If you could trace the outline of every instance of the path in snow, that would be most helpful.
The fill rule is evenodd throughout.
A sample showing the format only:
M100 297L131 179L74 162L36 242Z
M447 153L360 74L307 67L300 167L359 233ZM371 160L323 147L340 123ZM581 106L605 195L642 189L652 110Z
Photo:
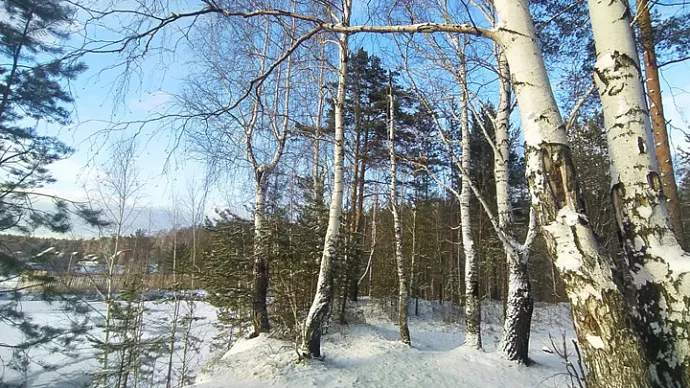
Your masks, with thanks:
M278 386L283 387L422 387L432 385L436 387L566 387L566 377L562 374L565 370L561 359L542 350L550 346L549 333L560 340L564 330L568 338L575 338L568 308L564 305L541 305L536 308L531 345L531 356L535 362L534 366L526 367L504 360L496 350L500 340L502 314L499 304L487 304L484 313L483 339L486 349L482 352L462 347L465 325L449 323L447 308L443 308L432 302L420 302L421 316L411 318L410 325L413 345L411 349L398 341L398 329L374 302L362 301L350 310L350 326L333 326L322 342L325 358L323 362L313 360L305 364L297 364L294 344L263 335L255 339L241 341L197 379L197 387L201 388Z

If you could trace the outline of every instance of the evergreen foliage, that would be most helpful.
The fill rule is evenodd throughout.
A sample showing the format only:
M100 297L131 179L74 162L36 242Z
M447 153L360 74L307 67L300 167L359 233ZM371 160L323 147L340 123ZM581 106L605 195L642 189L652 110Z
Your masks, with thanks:
M66 106L73 100L65 84L86 69L83 62L68 60L60 45L69 36L69 28L74 16L74 9L62 0L8 0L2 2L3 19L0 23L0 55L3 59L0 69L0 171L0 232L29 233L41 227L60 234L69 231L71 224L71 215L76 215L95 225L103 225L99 213L85 205L48 195L39 194L36 190L54 181L48 168L52 163L64 159L72 153L72 149L54 137L39 134L35 126L40 121L65 125L70 123L70 112ZM43 299L48 302L61 302L68 314L77 314L73 324L58 328L38 323L21 310L21 290L3 287L0 293L6 301L0 304L0 321L21 332L22 338L18 343L0 345L13 348L13 357L8 365L25 376L31 360L29 352L39 347L65 346L65 354L73 354L74 342L82 339L89 322L83 316L84 308L78 299L55 293L52 283L54 279L50 273L37 270L46 267L51 256L48 252L36 253L27 261L25 254L21 257L4 244L0 249L0 285L10 284L14 281L25 280L46 286L41 288ZM53 207L47 210L36 203L42 200L52 201Z

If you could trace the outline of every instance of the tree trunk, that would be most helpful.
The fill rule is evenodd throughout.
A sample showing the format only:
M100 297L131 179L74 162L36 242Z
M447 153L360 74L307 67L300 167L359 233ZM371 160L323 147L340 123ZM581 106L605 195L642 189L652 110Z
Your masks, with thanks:
M303 327L302 338L302 352L305 357L321 357L320 342L322 331L322 326L329 311L332 299L333 285L333 261L336 257L336 251L340 226L340 218L342 209L343 189L344 125L343 112L346 88L348 48L349 37L347 33L339 33L339 77L337 93L334 103L334 120L335 124L334 143L334 174L332 195L329 213L329 217L317 286L317 291ZM352 4L352 0L344 0L343 5L343 18L341 22L344 26L348 26L350 21L350 15Z
M366 151L368 135L368 129L365 133L365 144L363 153L360 157L360 170L358 180L358 186L357 204L354 216L354 234L353 239L357 241L358 246L361 246L363 240L362 225L364 192L366 169ZM353 276L350 283L348 298L355 303L358 299L359 291L359 285L355 276ZM360 264L361 255L359 253L351 256L351 268L353 268L353 275L361 265Z
M388 118L389 122L388 143L388 148L390 160L390 204L394 222L395 252L398 280L398 321L401 341L407 345L411 345L410 335L408 325L408 288L404 265L402 235L402 222L399 213L397 201L397 165L396 161L394 140L395 128L394 104L391 75L389 73L389 107Z
M363 280L370 271L371 269L373 258L375 252L377 236L377 225L376 220L378 208L378 193L375 193L374 202L372 207L371 230L371 234L370 249L369 256L366 268L363 275L359 278L358 283L358 287L360 287ZM368 285L369 289L369 296L371 296L371 278L370 276Z
M518 253L506 247L505 251L507 259L508 277L508 292L506 298L506 308L502 346L504 357L509 360L529 364L529 346L531 319L533 308L533 301L527 266L529 258L529 248ZM496 117L495 134L494 167L498 220L499 228L508 238L516 239L513 224L513 218L509 184L509 159L510 155L508 129L509 131L510 101L511 86L510 81L510 73L507 61L501 50L497 47L497 54L499 74L499 103Z
M260 165L256 170L255 174L256 184L254 218L254 259L253 276L254 282L252 290L252 316L253 332L252 336L257 336L263 332L269 332L270 328L266 301L268 286L268 272L267 255L269 247L266 245L269 243L264 223L265 198L267 187L268 172L265 165Z
M411 248L410 282L409 289L409 293L415 300L415 316L419 316L418 305L418 295L416 277L418 276L416 267L417 263L417 196L418 198L417 180L418 170L413 170L413 195L411 207L412 207Z
M321 62L318 79L319 93L319 98L317 108L313 146L313 164L312 168L313 182L313 192L315 204L319 210L323 202L323 188L324 184L320 166L321 152L320 146L322 134L322 119L325 102L325 86L326 86L324 74L325 62ZM317 213L317 223L320 231L324 223L320 210ZM321 53L322 61L325 61L326 56L325 43L323 43Z
M663 108L660 81L654 42L654 33L651 22L650 9L651 5L649 0L637 0L637 22L640 29L640 34L645 70L648 101L654 139L660 174L660 179L667 206L671 224L680 243L684 245L684 234L680 210L680 206L677 194L677 188Z
M630 318L631 307L627 305L619 285L614 281L611 261L600 248L585 215L563 122L553 95L530 14L527 0L494 0L499 19L500 40L511 68L513 85L519 105L524 129L527 176L533 207L548 247L565 284L574 317L574 322L584 359L589 369L587 380L589 388L608 387L644 387L649 385L645 351Z
M357 191L359 187L360 163L361 157L360 153L361 135L361 130L359 112L359 106L360 102L359 95L357 88L354 93L355 105L354 109L355 129L356 133L355 140L353 171L352 184L350 194L350 211L347 224L348 232L346 238L346 251L343 262L344 272L344 280L342 286L342 296L339 314L339 319L341 324L345 324L345 317L344 317L347 300L351 294L352 282L356 280L354 263L355 251L355 244L357 228L358 198ZM357 82L359 74L353 74ZM356 81L354 85L359 85Z
M687 386L686 368L690 343L688 304L690 300L690 255L683 251L669 224L669 219L661 183L657 170L653 141L633 32L630 26L630 13L627 2L616 0L604 3L597 0L589 0L589 6L597 52L595 77L603 107L608 146L611 157L612 194L621 240L633 277L633 283L638 292L638 309L641 319L639 326L642 337L647 346L650 376L656 386L671 387Z
M465 345L478 349L482 349L481 334L481 311L478 276L479 269L472 235L470 207L471 192L470 183L470 178L467 174L470 170L470 139L468 113L468 95L466 83L466 69L464 53L461 53L460 74L462 95L461 108L462 152L462 167L464 171L462 175L462 184L460 196L460 206L462 242L465 258L465 282L466 288L465 297L466 330Z

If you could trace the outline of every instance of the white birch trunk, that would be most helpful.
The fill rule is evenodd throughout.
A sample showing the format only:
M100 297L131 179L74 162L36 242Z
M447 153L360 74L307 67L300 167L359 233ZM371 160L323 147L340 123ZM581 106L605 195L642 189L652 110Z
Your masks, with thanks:
M470 140L468 110L468 95L466 81L466 66L463 52L461 59L459 73L462 94L461 107L462 155L462 186L460 196L460 208L462 243L465 256L465 304L466 326L465 345L478 349L482 349L481 334L481 309L479 293L478 273L479 271L471 228L470 201L471 197L470 178L467 174L470 170Z
M589 372L587 379L589 387L649 386L649 376L645 363L645 352L630 317L631 309L625 303L622 291L613 279L611 260L601 250L584 214L563 122L553 95L530 14L527 0L494 0L498 15L500 40L511 68L512 81L520 109L524 131L527 167L527 178L532 199L532 205L542 228L543 235L564 282L570 300L579 341Z
M687 386L687 371L690 333L688 308L690 301L690 255L682 249L672 230L659 176L654 144L642 81L642 76L630 19L630 10L627 3L619 0L606 1L590 0L589 6L597 53L595 77L603 107L608 146L611 157L612 195L621 238L637 293L638 310L641 318L640 330L647 347L650 376L657 386L672 387Z
M254 258L253 275L252 316L253 332L252 336L258 336L261 332L270 332L270 327L266 302L268 285L268 266L267 262L268 246L267 232L265 228L265 198L267 190L267 186L268 172L266 166L262 164L255 170L255 186L254 225Z
M263 332L270 332L270 326L267 305L267 297L269 282L269 268L268 255L270 251L269 241L265 223L265 203L269 180L269 176L274 172L282 156L288 134L289 119L292 63L292 57L287 57L285 69L280 68L276 70L277 75L273 102L274 106L270 122L274 138L277 144L270 161L268 164L258 162L254 153L254 130L260 113L261 97L258 93L254 104L251 118L248 126L245 131L245 143L247 151L247 156L254 169L255 191L254 230L254 256L252 302L252 309L253 337ZM285 72L283 103L283 112L279 115L280 77ZM267 49L269 34L267 30L264 45L264 57ZM294 32L296 24L293 20L292 31ZM260 67L265 68L265 58ZM282 115L282 122L278 121Z
M529 345L531 321L533 309L533 301L527 266L529 258L529 246L525 246L522 250L511 249L504 245L508 267L508 288L502 345L502 352L506 359L529 364ZM516 241L513 225L513 214L509 184L509 159L510 155L509 138L510 95L511 91L509 67L505 56L501 50L497 47L497 58L499 74L499 101L495 124L494 172L495 179L498 220L498 227L506 237Z
M394 104L391 75L389 73L389 84L388 95L389 103L388 118L389 122L388 141L388 148L390 163L390 204L394 222L395 253L397 272L399 282L398 287L398 322L401 341L407 345L411 345L410 335L408 325L408 288L404 265L402 234L402 222L400 218L397 200L397 166L395 152L395 125Z
M339 234L343 195L344 124L343 112L346 89L348 47L349 37L347 33L340 33L338 41L339 47L339 77L336 97L334 103L334 171L333 188L329 212L329 216L316 292L306 320L303 327L302 338L302 352L305 357L321 357L320 342L323 325L331 306L333 289L333 262L336 258L336 251ZM349 26L352 0L344 0L343 5L343 17L340 23L345 26Z

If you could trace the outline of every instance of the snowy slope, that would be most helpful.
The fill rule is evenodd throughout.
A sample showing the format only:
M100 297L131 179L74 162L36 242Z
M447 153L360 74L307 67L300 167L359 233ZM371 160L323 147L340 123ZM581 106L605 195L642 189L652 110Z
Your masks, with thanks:
M568 387L562 359L541 349L551 347L549 333L560 341L564 330L569 341L575 337L567 305L541 305L536 307L531 344L531 356L536 363L529 368L503 360L496 350L500 341L502 313L499 304L485 304L483 334L486 351L482 352L462 347L464 333L463 324L449 323L458 313L433 302L420 302L420 316L411 318L410 325L413 347L409 348L399 342L397 328L373 301L361 301L351 310L350 325L332 327L321 343L326 357L323 361L310 361L306 364L297 364L294 344L263 335L258 338L239 342L203 374L197 377L197 388L243 387L422 387L426 386L447 387Z
M0 388L6 384L19 384L25 381L28 387L72 388L88 386L91 381L90 373L98 370L99 365L90 342L84 341L77 344L72 356L58 347L51 346L47 348L32 349L30 353L31 363L26 377L20 376L6 365L11 358L11 349L0 347ZM192 335L199 339L199 351L190 355L189 367L192 374L198 373L203 365L207 363L211 357L210 344L217 331L213 324L216 318L216 309L206 303L197 303L195 314L199 318L192 330ZM22 301L22 310L32 317L35 323L46 324L56 327L66 327L74 317L66 313L58 306L39 301ZM147 302L145 337L168 336L173 307L171 303ZM21 338L19 330L0 321L0 342L12 344L19 342ZM159 380L165 376L167 355L161 355L154 378ZM92 316L96 316L105 310L104 303L94 301L91 305L95 311ZM179 370L181 351L178 350L173 360L175 370ZM103 335L101 329L93 327L89 334L99 338ZM186 304L182 305L180 314L186 314Z

